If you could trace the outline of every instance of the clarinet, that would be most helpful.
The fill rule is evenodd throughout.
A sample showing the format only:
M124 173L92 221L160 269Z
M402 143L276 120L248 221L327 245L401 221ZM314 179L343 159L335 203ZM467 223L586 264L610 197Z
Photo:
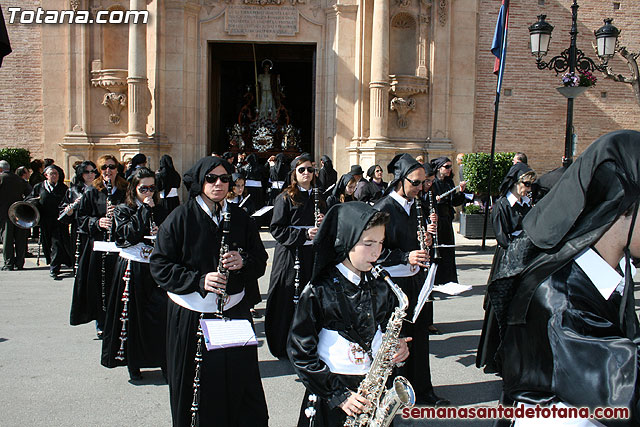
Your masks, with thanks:
M229 212L222 212L222 236L220 249L219 256L218 268L218 272L222 274L227 278L228 278L229 273L227 268L223 267L223 255L229 252L229 245L227 241L229 237L230 229L230 216L231 216ZM219 315L222 315L223 310L224 306L228 299L228 294L224 291L219 296L218 294L217 307Z
M106 305L106 264L107 252L102 252L101 278L102 308L104 313L107 310ZM106 208L106 217L110 219L112 218L112 214L110 213L110 209L112 205L111 201L112 185L111 180L105 182L105 187L107 191ZM111 235L112 231L110 226L106 232L106 241L111 241Z
M123 308L122 313L120 319L122 323L122 326L120 334L120 347L115 358L116 360L123 361L125 360L125 343L128 337L127 334L128 310L129 296L129 287L131 271L131 260L128 260L126 269L123 278L125 285L121 300L123 303Z
M436 233L433 233L434 244L433 247L434 249L433 254L433 258L435 262L441 258L439 253L438 244L438 236L437 229L436 229ZM428 192L430 204L430 214L434 214L436 210L435 207L433 195L433 190ZM437 227L437 221L436 223L436 227Z
M420 246L420 250L427 251L427 254L429 249L426 243L427 233L425 226L423 224L424 219L423 218L422 208L421 201L417 196L415 202L417 217L417 238ZM430 265L430 260L427 260L426 266L427 265L426 269L428 269Z
M204 319L204 313L201 313L198 324L196 353L195 358L195 373L193 385L193 398L191 408L191 427L196 427L198 423L197 418L199 403L199 399L200 377L202 357L202 349L204 338L200 320ZM223 255L229 251L229 246L227 242L228 236L230 232L230 212L222 212L222 230L223 232L219 256L218 271L228 277L228 270L222 266L223 262ZM217 309L220 316L222 315L223 309L228 296L225 291L223 294L218 296Z
M296 247L295 257L294 264L295 275L294 282L294 295L293 299L294 305L298 305L297 304L299 300L300 290L300 274L301 266L299 256L299 248ZM319 227L319 218L320 214L319 205L319 188L314 186L313 190L314 212L314 227Z

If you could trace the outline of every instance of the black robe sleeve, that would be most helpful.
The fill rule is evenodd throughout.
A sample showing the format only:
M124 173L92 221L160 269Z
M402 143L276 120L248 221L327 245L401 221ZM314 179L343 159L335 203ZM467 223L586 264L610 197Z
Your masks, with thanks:
M144 205L136 209L130 207L124 204L116 206L114 214L114 227L116 239L116 244L120 247L126 247L135 245L143 241L145 235L149 235L152 210L148 205Z
M284 246L290 247L303 246L307 239L307 231L304 229L298 229L291 227L292 211L293 204L287 194L283 192L278 196L274 205L272 220L270 226L270 231L277 242Z
M331 407L336 407L350 396L350 391L340 380L339 375L331 372L328 367L320 358L317 351L319 340L319 334L324 325L323 312L321 297L317 294L313 286L307 284L300 297L290 331L288 345L289 358L292 362L295 370L307 389L328 401Z
M150 267L152 275L159 287L175 294L187 294L197 291L204 297L206 293L204 289L204 279L209 270L202 272L196 267L196 263L187 263L184 259L185 251L182 244L189 232L198 233L197 229L198 225L194 215L190 215L194 209L193 205L183 205L175 210L159 228L153 252L150 258ZM215 258L214 254L210 253L211 258Z
M508 203L504 197L499 199L494 206L491 214L495 236L498 244L506 249L512 240L511 235L512 232L509 219L509 213L506 211L509 207Z

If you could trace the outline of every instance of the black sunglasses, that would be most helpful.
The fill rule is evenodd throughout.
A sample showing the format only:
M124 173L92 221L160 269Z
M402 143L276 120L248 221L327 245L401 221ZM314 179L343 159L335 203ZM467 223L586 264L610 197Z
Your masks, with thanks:
M138 191L141 193L155 192L156 190L156 186L154 185L150 185L152 186L142 186L138 187Z
M101 166L101 170L106 170L107 168L113 170L114 170L118 167L114 164L104 164Z
M424 182L424 180L412 180L408 178L406 178L407 182L408 180L410 184L415 187L421 186Z
M85 170L84 169L83 174L86 173L93 173L93 174L97 173L97 170L93 169L91 170Z
M217 175L215 174L206 174L205 177L205 181L212 184L216 183L219 178L222 183L227 183L231 182L232 178L232 175L228 174Z
M532 187L532 184L534 183L527 181L522 181L524 182L520 182L525 186L528 187Z
M451 169L452 167L452 165L444 165L443 167L446 169Z
M315 172L315 168L311 166L309 167L304 167L300 166L302 167L297 168L297 172L301 174L305 172L305 170L309 173L313 173Z

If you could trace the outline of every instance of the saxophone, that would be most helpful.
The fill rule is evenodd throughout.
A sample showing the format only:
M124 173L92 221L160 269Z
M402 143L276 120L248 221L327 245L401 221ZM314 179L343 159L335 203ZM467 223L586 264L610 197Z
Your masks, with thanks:
M361 414L347 417L344 427L387 427L392 421L398 410L403 407L412 407L415 403L415 394L413 388L406 378L398 376L394 379L392 387L385 390L386 381L393 369L392 357L395 353L402 324L409 304L408 298L403 292L390 278L387 272L376 264L371 271L375 278L383 278L399 300L400 305L395 310L388 322L386 331L383 336L381 345L372 363L369 371L360 384L357 392L373 404Z

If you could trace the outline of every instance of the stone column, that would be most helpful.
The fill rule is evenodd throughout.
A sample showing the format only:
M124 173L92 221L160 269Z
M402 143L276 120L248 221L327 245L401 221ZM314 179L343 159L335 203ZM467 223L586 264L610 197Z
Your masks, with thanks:
M133 21L129 23L128 71L128 123L129 127L128 132L127 139L146 139L146 121L147 109L145 105L147 92L147 79L146 75L147 63L146 59L147 55L146 48L146 25L141 23L134 23ZM146 0L130 0L130 10L146 10Z
M374 0L373 13L373 22L371 46L371 69L370 92L370 132L369 141L374 143L387 141L389 98L389 0Z

